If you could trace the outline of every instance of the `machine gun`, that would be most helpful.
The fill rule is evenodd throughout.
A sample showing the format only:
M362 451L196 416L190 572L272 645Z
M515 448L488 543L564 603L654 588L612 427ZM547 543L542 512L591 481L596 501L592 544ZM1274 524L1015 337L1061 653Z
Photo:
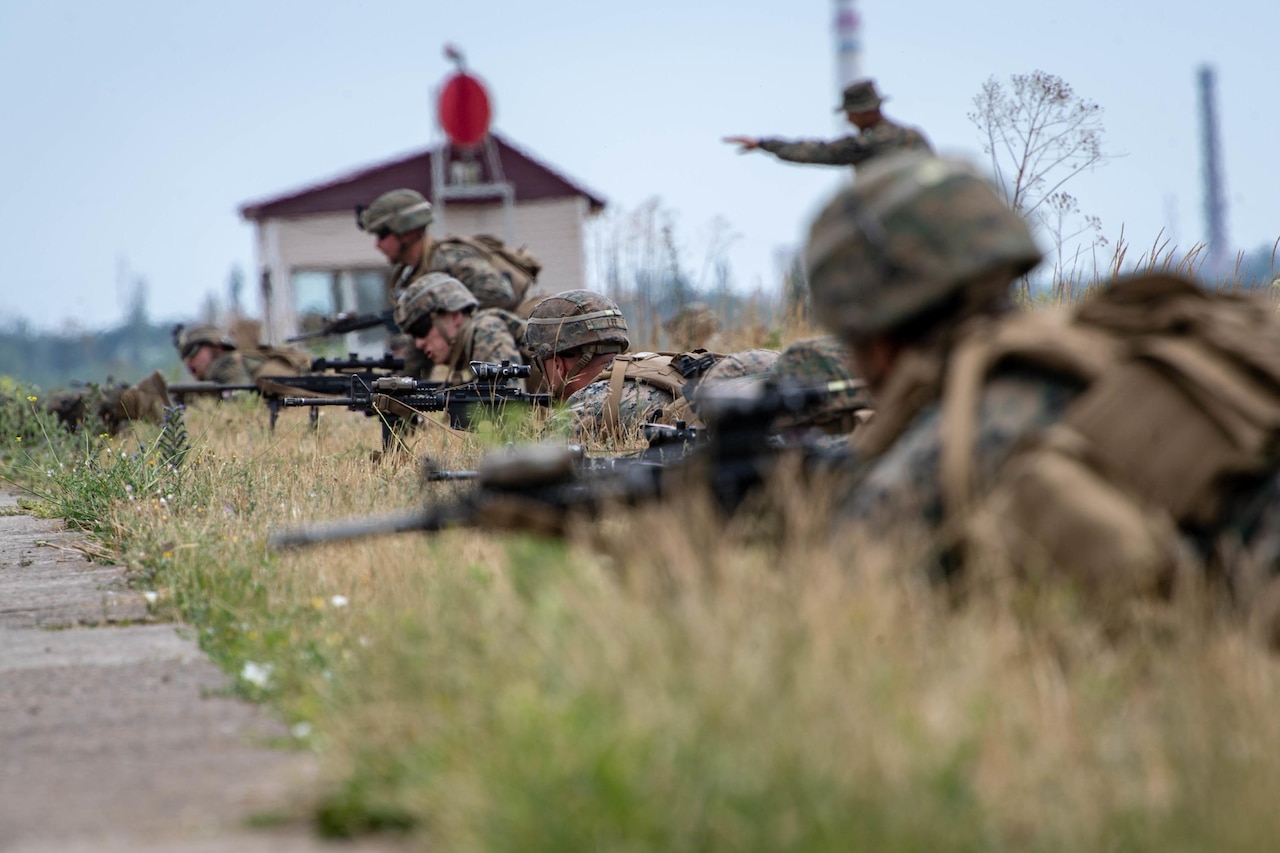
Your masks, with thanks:
M362 358L355 353L350 353L343 359L316 358L311 361L311 374L283 376L264 376L250 384L224 384L200 381L167 384L168 393L175 404L183 404L188 396L201 395L227 397L239 392L250 392L258 394L268 406L270 430L274 431L284 398L306 393L311 395L342 396L347 394L355 377L368 384L404 369L404 360L387 353L378 359ZM318 421L318 409L311 407L310 422L313 428Z
M359 314L344 312L322 319L322 324L318 329L287 338L286 342L290 343L344 334L384 326L390 334L397 334L399 330L395 322L393 308L379 313Z
M556 535L574 515L596 516L608 506L636 504L689 488L705 487L723 514L729 516L773 473L788 454L798 455L807 470L829 470L844 460L844 453L812 442L790 443L780 439L772 425L780 419L792 417L826 400L831 392L826 385L803 385L767 381L738 385L708 395L705 406L710 426L705 437L698 432L692 447L675 459L656 463L616 456L610 465L584 465L581 448L541 445L512 448L485 458L475 475L475 486L453 501L415 510L312 525L271 533L269 546L285 548L394 532L435 531L454 526L528 530Z
M456 429L470 429L475 407L493 409L512 404L549 406L552 398L547 394L535 394L510 386L510 381L529 377L530 367L504 361L499 364L474 361L469 364L475 379L471 383L449 386L436 382L423 382L407 377L382 377L369 382L357 374L349 376L344 395L324 398L285 396L280 401L281 406L344 406L350 410L378 416L382 424L382 444L384 452L392 449L397 431L403 423L429 412L447 412L450 426Z

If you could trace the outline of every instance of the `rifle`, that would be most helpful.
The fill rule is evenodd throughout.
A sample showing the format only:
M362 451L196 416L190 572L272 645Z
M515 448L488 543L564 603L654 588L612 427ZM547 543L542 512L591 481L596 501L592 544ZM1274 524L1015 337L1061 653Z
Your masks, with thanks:
M813 442L785 442L772 430L775 421L801 413L826 400L831 392L826 385L808 385L768 380L733 386L708 395L705 405L709 432L676 460L656 463L618 461L606 467L581 466L581 449L541 445L510 449L484 459L475 476L476 485L454 501L415 510L310 525L272 532L267 544L278 549L394 532L435 531L454 526L517 529L559 534L572 515L598 516L609 505L633 505L700 484L708 489L721 513L728 517L769 478L786 454L798 454L807 471L831 470L845 459L844 453Z
M322 319L322 324L318 329L287 338L285 342L290 343L343 334L383 326L392 334L398 333L399 329L394 320L394 308L379 313L359 314L344 312Z
M354 352L348 354L346 358L333 359L325 358L316 358L312 360L310 367L310 373L319 373L330 371L345 373L355 372L364 373L371 373L382 371L396 375L405 369L405 359L394 356L388 352L377 359L360 357Z
M601 471L633 465L661 465L677 461L693 449L706 434L701 428L688 426L684 421L678 421L675 426L652 423L642 425L642 433L648 442L647 447L639 451L611 456L589 456L585 447L579 444L567 445L568 450L578 470ZM478 469L462 470L439 470L428 459L424 464L423 477L427 482L450 481L466 481L480 479L481 473Z
M350 387L350 376L357 375L367 383L404 369L404 360L386 353L379 359L361 358L354 352L343 359L314 358L310 366L312 373L293 376L261 376L252 384L223 384L201 381L167 384L168 391L175 404L183 404L187 395L216 395L224 397L236 392L255 392L267 403L270 416L270 429L274 431L283 398L303 391L313 394L340 396L346 394ZM318 409L311 407L310 422L313 429L318 421ZM346 371L345 375L323 371Z
M515 404L550 406L551 395L531 393L509 386L511 380L528 377L531 369L526 365L514 365L506 361L499 364L473 361L470 366L475 378L473 382L449 387L442 383L418 381L410 377L383 377L368 381L355 373L347 378L346 395L325 398L284 396L280 402L282 406L344 406L350 410L380 417L382 424L382 445L385 452L393 448L396 431L402 423L428 412L448 412L450 427L457 429L470 428L474 406L494 407Z

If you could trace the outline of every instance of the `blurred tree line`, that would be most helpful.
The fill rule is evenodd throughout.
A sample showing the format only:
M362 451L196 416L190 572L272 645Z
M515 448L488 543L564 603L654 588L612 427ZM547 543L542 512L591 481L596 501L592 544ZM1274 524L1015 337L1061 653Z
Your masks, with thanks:
M0 323L0 373L22 382L35 384L46 390L88 382L102 383L109 379L131 383L158 369L167 376L178 376L182 366L172 342L172 322L154 322L148 317L146 284L139 280L132 289L123 321L115 327L99 330L70 328L57 331L36 330L23 318L8 319Z
M692 303L704 303L712 309L723 333L740 332L751 338L777 346L784 325L807 319L807 288L794 251L775 251L773 282L757 281L746 287L736 280L727 255L729 249L739 238L727 220L718 216L692 236L680 234L677 214L655 197L630 210L612 208L593 223L587 236L591 287L609 295L619 304L627 318L634 349L669 349L672 344L662 326Z

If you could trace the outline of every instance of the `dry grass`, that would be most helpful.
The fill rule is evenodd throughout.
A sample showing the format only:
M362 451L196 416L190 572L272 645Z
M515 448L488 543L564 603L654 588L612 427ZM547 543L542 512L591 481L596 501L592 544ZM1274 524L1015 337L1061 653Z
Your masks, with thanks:
M197 442L184 493L164 506L129 501L116 507L124 559L199 629L207 647L235 673L247 662L272 665L270 682L242 689L274 700L288 718L312 726L301 743L322 752L329 779L317 813L332 832L409 826L412 838L439 849L1099 849L1103 848L1260 849L1280 828L1270 804L1278 779L1280 668L1241 628L1206 607L1190 607L1111 637L1064 588L981 596L957 608L913 573L910 548L888 551L826 537L821 507L784 493L769 516L720 532L699 500L614 515L563 544L475 531L379 538L274 556L262 544L271 526L416 505L421 498L413 457L370 464L379 430L361 416L328 412L314 435L287 413L274 436L251 404L193 408L188 419ZM416 435L414 454L431 454L447 465L471 465L484 448L476 438L431 430ZM447 500L456 486L436 484L424 499Z
M1280 665L1204 592L1160 611L1136 613L1117 634L1064 587L997 586L957 606L913 569L918 542L891 548L829 537L824 502L784 479L770 506L723 530L696 494L578 527L567 543L473 530L376 538L277 555L263 545L271 527L446 501L464 484L419 484L416 460L425 454L444 467L471 467L489 446L527 433L518 425L470 436L430 427L413 435L408 453L369 462L380 441L377 424L356 414L328 410L312 433L302 412L285 412L273 435L260 408L247 402L194 405L187 417L196 450L158 496L112 503L112 541L141 586L159 592L158 609L185 617L247 695L269 699L294 724L299 746L320 752L327 774L315 808L320 826L335 834L399 827L422 849L569 850L1267 849L1280 828L1272 801L1280 786Z

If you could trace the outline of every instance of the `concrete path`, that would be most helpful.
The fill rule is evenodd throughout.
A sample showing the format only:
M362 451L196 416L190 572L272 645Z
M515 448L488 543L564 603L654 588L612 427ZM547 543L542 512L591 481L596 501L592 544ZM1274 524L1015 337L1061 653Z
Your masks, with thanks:
M54 523L22 515L0 515L0 852L149 851L188 853L397 850L390 840L337 844L320 841L300 822L267 830L249 828L248 820L270 814L297 814L297 798L316 778L314 756L266 748L266 739L287 737L284 725L257 706L226 696L229 678L202 655L184 627L149 623L142 594L128 589L120 568L91 563L75 548L83 540ZM0 512L14 512L15 497L0 492Z

